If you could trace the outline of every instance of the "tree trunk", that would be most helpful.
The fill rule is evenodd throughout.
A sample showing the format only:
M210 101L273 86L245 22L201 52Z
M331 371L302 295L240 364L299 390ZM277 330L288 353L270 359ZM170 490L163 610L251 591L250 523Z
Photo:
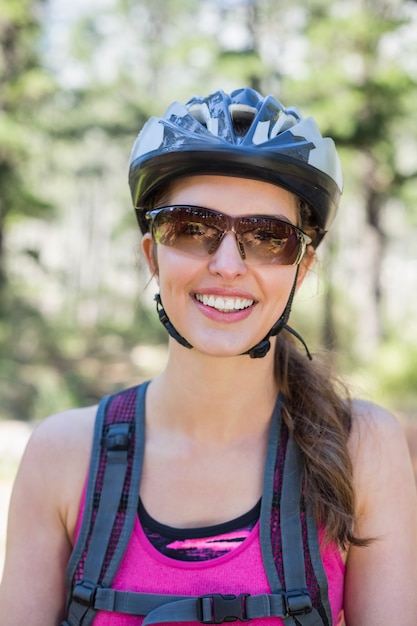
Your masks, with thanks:
M361 300L358 304L359 318L357 337L358 341L357 346L359 355L366 359L373 356L384 334L382 311L381 271L385 245L385 236L381 222L381 217L383 202L383 193L378 188L375 162L371 155L367 155L366 179L364 183L365 194L365 227L362 246L363 264L359 278L361 282Z
M323 302L323 323L321 331L321 341L324 348L331 353L335 351L338 343L337 338L337 324L335 318L335 305L334 282L332 271L332 265L335 257L334 250L334 245L330 239L327 243L326 253L322 263L323 271L323 279L325 287Z

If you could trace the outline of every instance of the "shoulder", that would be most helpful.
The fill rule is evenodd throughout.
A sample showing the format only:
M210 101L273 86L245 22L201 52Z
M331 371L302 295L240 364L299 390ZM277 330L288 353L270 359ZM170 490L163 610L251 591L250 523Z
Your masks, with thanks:
M15 488L24 494L34 490L41 494L45 504L49 501L51 509L55 509L67 529L69 536L73 533L75 527L81 495L88 470L90 458L96 412L97 406L79 409L73 409L53 415L45 419L34 429L24 453L17 477Z
M383 442L390 443L393 439L405 441L403 428L399 421L391 412L376 404L365 400L355 399L352 403L352 429L350 435L350 445L353 450L360 451L361 447L371 443Z
M385 409L373 403L361 400L355 400L352 405L352 428L349 440L349 448L352 461L357 503L359 513L363 513L379 503L382 494L387 495L391 490L393 500L407 499L411 502L415 502L415 486L408 446L403 426L393 414Z
M387 447L394 452L407 446L404 430L400 422L391 412L376 404L363 400L355 399L352 403L352 427L349 440L349 446L353 460L360 459L365 452L367 456L372 450L372 457L381 460L381 454L387 451Z
M345 598L344 603L346 623L360 626L370 624L415 624L417 572L417 502L415 482L406 437L401 423L388 411L371 403L356 400L353 404L353 420L349 446L352 462L356 506L354 534L358 537L368 540L367 548L354 546L349 549L345 582Z
M81 459L91 447L96 411L96 407L89 407L80 409L73 409L52 415L41 422L35 427L29 441L22 461L26 463L28 459L36 460L42 464L49 464L52 460L61 467Z
M409 453L404 429L400 422L391 412L376 404L362 400L354 400L352 404L352 427L349 440L349 446L353 463L360 462L368 465L373 463L386 465L387 460L402 454L407 458Z
M5 565L0 592L0 612L9 614L9 622L15 624L37 623L42 624L59 623L65 600L65 571L72 548L82 491L88 469L96 407L86 409L67 411L47 418L35 428L24 453L16 478L10 503ZM25 589L23 596L20 589Z

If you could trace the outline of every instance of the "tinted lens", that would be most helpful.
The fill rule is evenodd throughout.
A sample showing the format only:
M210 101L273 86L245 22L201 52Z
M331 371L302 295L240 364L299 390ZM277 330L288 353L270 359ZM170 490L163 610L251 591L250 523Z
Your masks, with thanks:
M151 223L151 233L156 243L172 247L195 256L204 257L216 251L224 235L230 231L234 232L238 242L238 247L242 257L249 265L264 264L291 265L301 260L307 243L311 241L303 232L293 225L272 216L253 216L232 218L216 211L200 207L186 206L172 206L156 209L148 213L147 218Z
M293 226L276 218L260 217L253 217L247 220L243 217L240 223L238 231L240 239L243 244L246 255L246 259L249 264L268 264L291 265L297 262L305 248L303 241L301 232Z
M190 207L170 207L169 210L155 211L155 216L152 223L152 234L155 242L175 248L193 255L203 257L214 252L217 248L226 226L225 221L220 214L202 209L194 209Z

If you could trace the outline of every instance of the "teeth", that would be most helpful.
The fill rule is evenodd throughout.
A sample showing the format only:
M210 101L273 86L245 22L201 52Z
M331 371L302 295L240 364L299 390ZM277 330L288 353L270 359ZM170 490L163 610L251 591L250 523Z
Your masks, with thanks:
M224 298L219 296L209 295L196 294L196 299L202 303L207 306L212 307L222 312L229 312L233 311L240 310L250 307L254 301L250 299L242 298L236 298L228 297Z

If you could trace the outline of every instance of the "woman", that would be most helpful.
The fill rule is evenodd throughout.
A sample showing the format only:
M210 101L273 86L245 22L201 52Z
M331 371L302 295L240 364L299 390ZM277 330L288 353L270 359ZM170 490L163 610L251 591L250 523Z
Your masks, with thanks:
M332 140L322 137L313 121L248 88L227 95L220 91L205 98L193 98L184 107L175 102L160 120L152 117L139 135L131 157L130 184L143 239L141 248L160 289L156 301L160 318L170 334L166 369L146 386L120 393L97 411L107 422L97 437L102 443L86 495L86 485L97 407L69 411L49 418L35 431L22 461L11 504L7 556L0 598L0 626L50 626L80 623L123 625L141 624L144 618L129 614L131 603L155 601L157 606L145 611L148 623L216 623L253 620L253 624L341 624L349 626L414 626L417 613L417 508L413 477L403 432L392 416L373 404L348 400L321 365L297 350L293 342L300 338L287 324L293 297L314 260L315 250L333 221L342 188L339 162ZM126 553L109 581L91 581L107 545L96 539L88 517L96 518L96 526L112 526L106 506L112 498L121 517L133 501L135 517L125 539ZM106 446L118 459L125 436L120 428L144 419L144 434L135 429L135 445L143 447L143 466L136 450L118 488L104 478L103 451ZM77 598L65 600L65 572L77 535L79 540L68 570L68 584ZM105 443L115 422L116 445ZM88 506L94 494L99 502L91 515Z

